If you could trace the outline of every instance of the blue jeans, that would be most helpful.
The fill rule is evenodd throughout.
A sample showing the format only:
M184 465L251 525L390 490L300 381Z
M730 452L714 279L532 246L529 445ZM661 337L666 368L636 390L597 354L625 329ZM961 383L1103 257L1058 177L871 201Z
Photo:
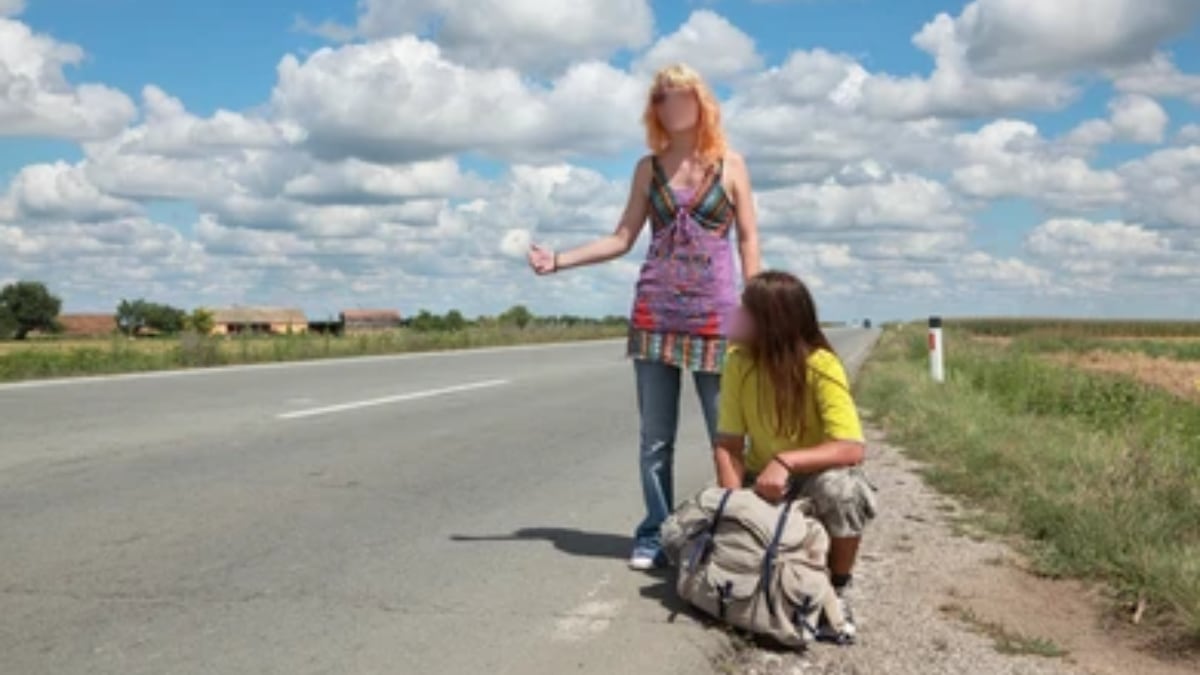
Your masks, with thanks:
M659 549L659 528L674 508L673 477L673 460L678 423L681 383L681 369L657 362L635 360L637 395L640 418L640 469L646 515L635 534L637 548ZM698 393L711 447L716 435L720 374L698 372L693 374L695 387Z

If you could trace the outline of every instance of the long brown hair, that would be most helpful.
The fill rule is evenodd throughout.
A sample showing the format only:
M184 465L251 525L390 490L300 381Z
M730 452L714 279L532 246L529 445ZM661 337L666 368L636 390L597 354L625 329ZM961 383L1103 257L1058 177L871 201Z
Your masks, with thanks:
M803 434L806 426L803 408L808 386L808 358L817 349L834 351L819 323L816 305L807 287L796 276L780 271L764 271L752 278L745 287L742 298L743 307L754 327L747 346L756 365L768 378L773 392L776 430L783 438L796 438Z

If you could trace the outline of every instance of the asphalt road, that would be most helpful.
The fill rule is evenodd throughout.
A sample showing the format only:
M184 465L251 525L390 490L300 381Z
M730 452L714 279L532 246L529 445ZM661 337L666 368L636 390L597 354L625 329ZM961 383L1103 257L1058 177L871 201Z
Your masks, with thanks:
M716 641L681 614L665 578L626 570L630 533L640 515L632 370L617 342L238 368L0 386L0 672L5 675L213 673L698 673L707 671ZM686 388L677 461L677 493L684 496L710 480L710 461L693 392ZM874 342L875 332L844 330L830 335L852 369Z

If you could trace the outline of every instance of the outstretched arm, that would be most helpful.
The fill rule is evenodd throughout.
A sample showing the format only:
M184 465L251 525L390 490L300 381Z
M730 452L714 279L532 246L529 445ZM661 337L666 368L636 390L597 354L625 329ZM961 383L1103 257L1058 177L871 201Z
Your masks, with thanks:
M529 263L537 273L543 275L563 270L607 261L622 256L632 249L645 224L648 213L648 193L652 172L649 158L643 158L636 167L625 209L616 229L610 234L578 247L557 253L537 245L532 246L529 255Z

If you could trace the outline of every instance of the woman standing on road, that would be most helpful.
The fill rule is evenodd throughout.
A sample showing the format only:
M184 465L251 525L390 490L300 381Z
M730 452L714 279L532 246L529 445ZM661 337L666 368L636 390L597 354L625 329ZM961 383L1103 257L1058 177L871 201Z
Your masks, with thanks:
M573 249L557 252L535 245L529 252L529 264L541 275L610 260L630 252L649 217L652 224L652 240L636 286L628 343L628 355L634 360L640 421L640 468L646 515L636 531L630 567L647 570L664 563L658 529L674 507L673 467L682 371L692 372L710 439L715 442L720 374L724 364L729 324L737 305L737 282L730 231L736 227L742 274L746 279L758 273L760 265L757 232L749 175L742 157L728 148L721 126L718 100L700 76L686 65L672 65L655 74L643 115L650 154L637 163L627 204L614 233Z

